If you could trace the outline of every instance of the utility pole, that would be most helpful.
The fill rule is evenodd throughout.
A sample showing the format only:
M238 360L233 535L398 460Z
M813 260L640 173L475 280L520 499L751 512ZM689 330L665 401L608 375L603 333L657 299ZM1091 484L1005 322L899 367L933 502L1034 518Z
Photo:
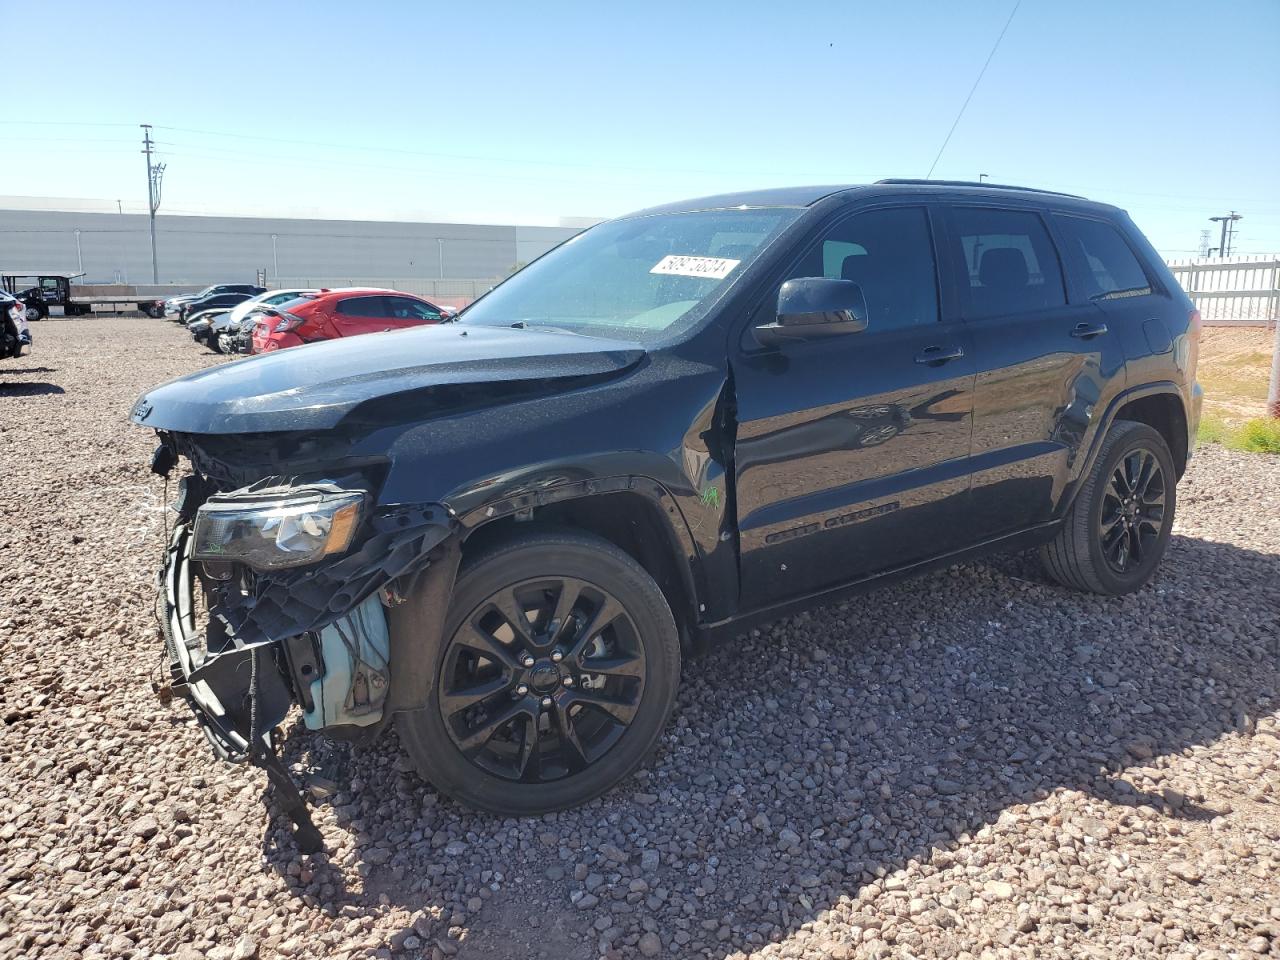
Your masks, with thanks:
M140 124L144 131L144 152L146 157L150 220L150 233L153 269L153 284L158 284L158 268L155 215L160 205L161 186L165 163L153 164L151 154L153 143L151 139L151 124Z
M1224 258L1230 256L1231 242L1234 232L1234 223L1243 217L1232 209L1230 215L1210 217L1210 222L1221 222L1221 236L1218 254Z
M127 233L123 216L122 201L117 199L118 212L121 229L121 237L117 249L120 266L119 272L123 283L128 284L127 260L125 252Z

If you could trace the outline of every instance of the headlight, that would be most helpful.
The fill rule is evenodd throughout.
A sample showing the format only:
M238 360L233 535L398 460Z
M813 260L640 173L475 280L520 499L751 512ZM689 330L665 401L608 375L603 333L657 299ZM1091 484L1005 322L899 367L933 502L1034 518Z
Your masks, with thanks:
M197 512L194 529L193 554L196 559L239 561L257 569L272 569L310 564L328 555L344 551L350 546L358 526L365 495L360 492L329 492L315 490L301 492L296 495L254 502L242 496L212 497Z

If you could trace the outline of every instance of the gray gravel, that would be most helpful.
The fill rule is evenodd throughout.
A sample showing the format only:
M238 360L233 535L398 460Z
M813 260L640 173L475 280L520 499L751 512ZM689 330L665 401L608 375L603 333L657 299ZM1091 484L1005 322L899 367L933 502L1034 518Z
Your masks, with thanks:
M1108 601L1047 586L1027 557L971 564L756 630L688 667L675 718L652 765L618 791L579 810L525 822L474 814L438 797L407 769L394 738L350 756L336 794L315 811L331 856L301 859L264 805L260 772L213 763L184 706L159 704L148 679L161 662L150 598L160 548L162 486L145 472L152 438L124 421L142 387L216 361L161 320L37 323L35 355L0 366L0 570L0 957L348 958L845 957L1244 957L1280 953L1280 648L1280 458L1204 449L1183 485L1178 530L1158 581L1136 597ZM296 763L313 742L299 736L289 749Z

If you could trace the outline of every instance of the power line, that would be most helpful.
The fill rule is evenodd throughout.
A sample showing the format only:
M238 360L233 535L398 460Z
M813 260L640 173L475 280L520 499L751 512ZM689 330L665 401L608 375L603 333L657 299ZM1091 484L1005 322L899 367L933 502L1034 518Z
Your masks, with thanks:
M157 125L156 129L174 132L298 146L389 154L509 164L546 166L579 169L595 169L602 165L597 163L562 161L523 157L510 158L487 155L455 153L380 146L363 146L351 144L275 137L219 131ZM663 167L663 171L720 176L730 171L740 175L783 176L779 171L707 169L697 168ZM608 164L613 169L646 172L655 172L653 167L631 167ZM189 144L206 149L222 149L205 145Z
M0 124L5 125L48 126L73 126L134 127L132 123L116 122L97 122L53 121L0 120Z
M1020 5L1021 0L1017 0L1006 22L963 103L934 160L926 175L926 179L931 178L932 174L968 105L1007 31Z

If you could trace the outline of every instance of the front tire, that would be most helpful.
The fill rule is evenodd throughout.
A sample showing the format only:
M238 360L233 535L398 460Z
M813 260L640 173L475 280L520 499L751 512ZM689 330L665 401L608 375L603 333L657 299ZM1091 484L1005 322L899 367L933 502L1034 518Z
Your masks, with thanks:
M658 585L635 560L606 540L570 533L542 533L498 545L467 562L459 574L442 635L429 651L434 680L424 709L401 714L397 721L402 741L422 776L444 793L472 806L503 815L531 816L579 805L604 793L635 771L655 747L673 706L681 668L678 635L671 611Z
M1176 504L1176 472L1170 450L1160 433L1146 424L1119 420L1110 428L1095 463L1054 540L1040 548L1041 562L1050 577L1067 587L1116 597L1139 589L1150 581L1163 557L1170 539Z

